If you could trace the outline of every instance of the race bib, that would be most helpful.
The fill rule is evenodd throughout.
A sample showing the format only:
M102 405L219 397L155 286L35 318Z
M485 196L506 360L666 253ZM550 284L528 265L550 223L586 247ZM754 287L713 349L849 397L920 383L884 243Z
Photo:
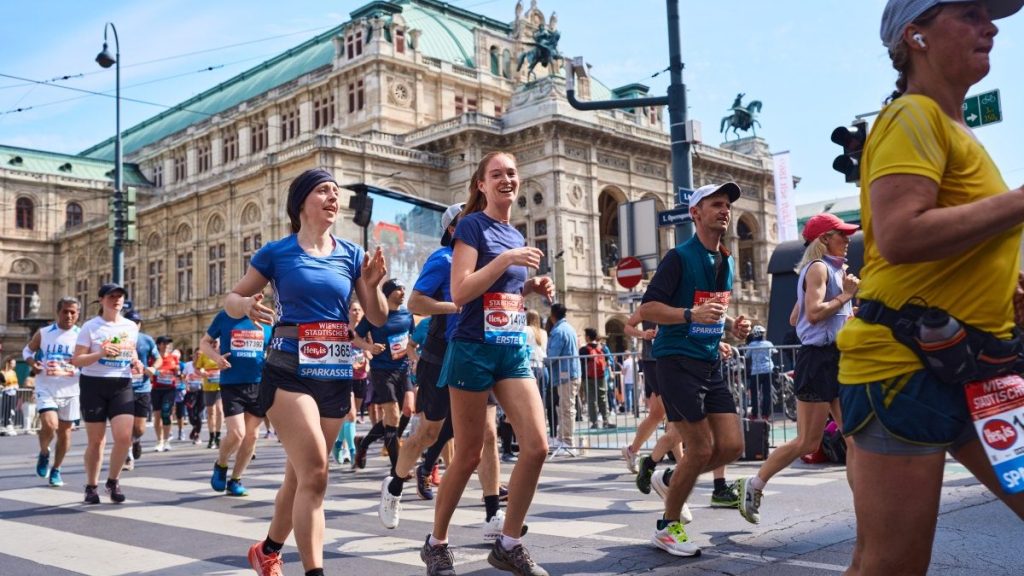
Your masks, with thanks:
M123 337L114 336L101 342L100 349L107 344L114 344L118 349L118 354L112 357L104 355L101 356L98 362L101 365L108 367L122 369L130 366L135 346L134 341L129 341Z
M526 336L525 332L526 318L522 296L517 294L501 293L484 293L483 300L484 338L485 343L514 346L522 346L526 344Z
M1024 380L1019 375L1011 374L968 384L964 387L969 407L979 437L1004 491L1009 494L1024 492Z
M220 370L207 370L207 382L210 384L220 384Z
M76 375L78 369L70 363L70 356L64 355L53 355L45 357L43 361L45 375L51 377L72 377Z
M162 371L157 373L156 378L156 383L159 385L168 387L175 386L176 382L176 379L173 372L164 372Z
M261 330L244 330L238 329L231 331L230 338L230 347L231 357L236 358L258 358L263 354L264 346L264 332Z
M702 339L720 339L724 333L725 321L724 316L721 322L705 324L696 322L689 323L689 336ZM727 306L729 304L731 293L726 291L720 292L700 291L695 292L693 308L709 302L719 302Z
M341 322L328 322L327 321L298 324L298 376L328 380L351 379L353 375L352 360L353 352L348 324Z
M409 338L408 332L402 334L392 335L388 337L389 348L392 360L399 360L406 357Z

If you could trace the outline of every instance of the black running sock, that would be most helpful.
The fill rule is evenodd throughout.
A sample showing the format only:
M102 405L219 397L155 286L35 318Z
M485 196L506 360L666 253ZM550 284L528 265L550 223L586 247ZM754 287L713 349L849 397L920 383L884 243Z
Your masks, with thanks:
M485 512L485 521L490 521L493 516L495 516L499 509L499 495L488 495L484 496Z
M727 489L727 483L725 478L714 478L714 491L722 491Z
M450 418L446 418L439 432L437 440L424 452L421 467L425 474L430 474L440 455L444 447L453 436L453 430Z
M262 545L262 550L264 554L270 554L279 553L283 547L283 543L279 543L272 540L268 537L264 541Z
M315 568L305 572L305 576L325 576L323 568Z
M399 452L398 435L397 427L385 426L384 442L387 449L391 467L391 474L395 476L395 465L396 467Z
M657 463L652 457L650 457L642 460L645 471L653 472L655 470Z
M221 439L221 432L216 432L215 435L215 439L218 443Z
M383 437L385 432L385 428L382 421L378 421L371 429L363 439L359 447L361 450L368 450L369 446L373 444L377 440Z
M208 441L212 443L214 440L214 433L211 431L209 434L209 436Z
M403 486L405 481L409 480L409 478L403 478L396 476L392 476L388 486L388 492L393 496L401 496L403 491Z
M405 430L410 421L410 417L403 414L400 418L399 424L397 428L397 435L400 439L404 434Z
M662 518L657 520L657 530L662 530L666 528L666 527L672 522L666 519Z

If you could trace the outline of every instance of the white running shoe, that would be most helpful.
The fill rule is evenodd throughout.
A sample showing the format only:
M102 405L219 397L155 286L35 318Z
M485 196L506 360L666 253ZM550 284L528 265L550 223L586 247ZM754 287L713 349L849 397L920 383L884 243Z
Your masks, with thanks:
M638 470L637 467L637 463L640 455L636 453L627 445L622 448L622 454L626 464L627 468L631 474L636 474Z
M383 526L390 529L394 529L399 525L401 506L401 496L394 496L387 490L392 478L391 476L386 476L382 482L380 502L378 508L378 512L379 518Z
M492 542L501 536L505 518L505 514L503 510L499 509L495 515L490 520L485 522L483 528L483 539L488 542Z
M665 501L668 493L668 486L673 469L666 469L661 471L656 471L652 476L651 485L655 492ZM685 502L681 511L680 521L685 525L693 521L693 516L691 511Z
M165 450L165 446L164 442L160 441L158 441L155 446L153 451L156 452L164 452Z
M652 542L658 547L668 552L673 555L685 557L695 556L699 556L701 552L700 548L690 541L683 525L681 522L673 522L664 528L656 531L652 538Z
M752 477L744 477L738 481L740 502L738 508L741 515L744 519L753 524L758 524L760 519L759 514L759 509L763 495L762 490L755 489L751 484Z

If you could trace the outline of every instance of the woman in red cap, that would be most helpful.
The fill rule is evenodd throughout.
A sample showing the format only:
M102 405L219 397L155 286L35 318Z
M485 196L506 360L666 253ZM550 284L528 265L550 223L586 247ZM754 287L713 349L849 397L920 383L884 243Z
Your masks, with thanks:
M865 243L859 313L840 334L840 395L845 435L856 445L856 457L848 466L857 521L857 540L848 574L925 574L930 562L948 451L1024 520L1024 493L1009 495L1002 490L977 435L968 408L961 372L930 371L905 342L918 310L938 308L1000 345L1012 344L1013 314L1012 298L1017 285L1024 214L1024 188L1009 189L988 153L965 123L962 106L968 90L990 72L989 56L998 30L992 21L1018 12L1024 0L947 1L889 0L882 17L881 38L899 75L896 90L873 124L862 154L860 199ZM968 377L977 378L976 370L967 369Z
M860 279L846 271L846 256L852 234L859 228L855 225L846 223L832 214L823 213L814 216L806 223L803 233L806 248L800 265L796 304L790 319L792 325L796 326L801 345L795 365L795 390L797 401L797 437L772 451L755 476L740 479L740 514L751 523L759 523L759 508L766 483L802 455L816 451L821 443L824 427L830 412L841 427L842 417L839 408L839 353L836 343L837 334L853 313L851 302L857 291Z

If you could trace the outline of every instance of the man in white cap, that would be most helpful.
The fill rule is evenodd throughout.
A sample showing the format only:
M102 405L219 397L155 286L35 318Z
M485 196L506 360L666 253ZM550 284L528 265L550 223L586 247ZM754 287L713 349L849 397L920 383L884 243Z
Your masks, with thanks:
M681 520L683 507L699 475L736 460L742 451L743 441L735 403L722 375L719 344L726 330L741 340L749 333L751 323L741 316L734 319L727 314L733 279L734 261L721 241L730 224L732 203L739 199L741 191L737 184L728 182L720 185L706 185L693 192L689 201L689 212L695 227L695 236L679 244L665 255L649 285L637 314L643 319L660 324L653 348L662 398L669 424L681 437L686 447L686 456L672 475L665 499L665 512L652 539L654 544L674 555L691 556L700 554L700 548L691 542Z

